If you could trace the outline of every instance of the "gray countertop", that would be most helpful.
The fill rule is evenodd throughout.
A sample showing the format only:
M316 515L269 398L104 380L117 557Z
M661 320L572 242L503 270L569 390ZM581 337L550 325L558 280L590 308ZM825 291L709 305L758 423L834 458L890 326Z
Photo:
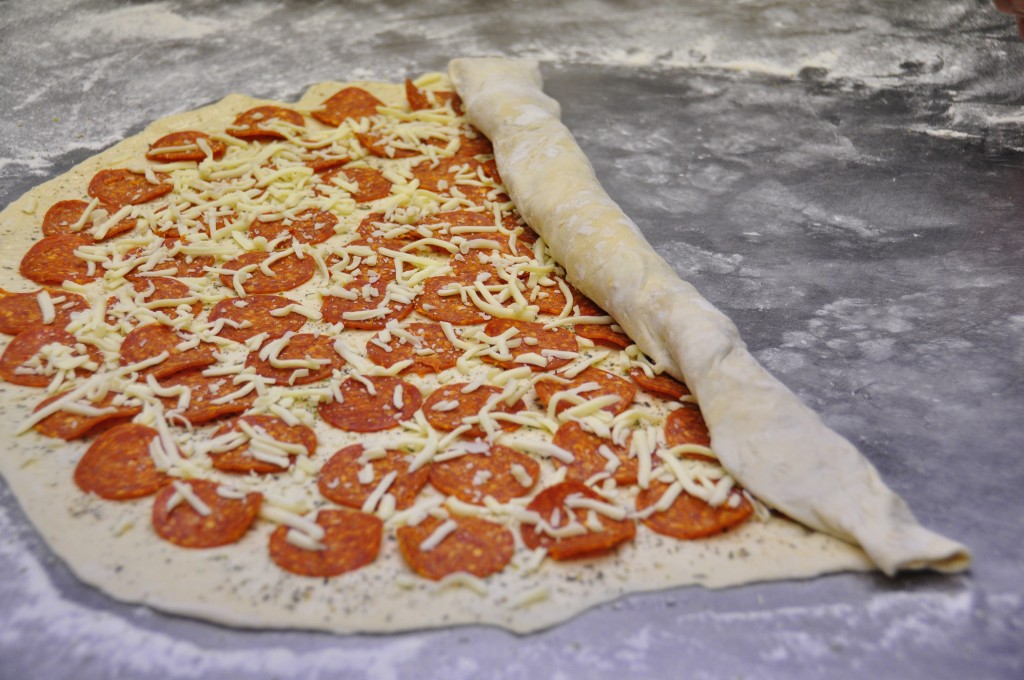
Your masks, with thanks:
M965 575L836 575L805 582L766 583L720 591L687 588L623 598L550 630L524 637L480 627L380 636L237 631L116 602L78 583L37 537L3 483L0 488L0 678L458 678L1024 677L1024 531L1024 426L1024 47L1010 21L984 2L716 1L519 3L456 1L428 3L190 2L121 3L0 0L0 205L159 117L208 103L232 92L292 100L317 80L396 79L443 68L449 57L494 54L540 58L550 92L609 190L671 264L736 322L755 355L873 461L926 525L969 544L976 562Z

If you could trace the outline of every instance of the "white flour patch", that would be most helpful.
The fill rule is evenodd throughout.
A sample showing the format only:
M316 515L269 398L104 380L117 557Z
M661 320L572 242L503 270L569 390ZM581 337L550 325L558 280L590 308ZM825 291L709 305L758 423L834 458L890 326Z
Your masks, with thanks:
M128 40L165 41L183 39L199 39L216 34L225 28L221 22L206 18L187 18L170 10L167 3L160 2L151 4L120 8L108 12L78 15L66 27L69 37L76 39L94 39L100 36Z

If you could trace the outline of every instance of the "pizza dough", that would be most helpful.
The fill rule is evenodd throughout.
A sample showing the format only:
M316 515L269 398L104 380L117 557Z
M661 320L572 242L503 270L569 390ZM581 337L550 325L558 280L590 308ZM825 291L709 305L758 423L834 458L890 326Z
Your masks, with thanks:
M0 436L14 445L0 459L0 470L33 524L78 577L115 598L240 627L318 629L338 632L391 631L467 623L488 623L523 632L550 626L594 605L627 593L690 584L718 587L766 579L801 578L834 571L873 568L863 551L847 542L776 517L751 522L707 541L675 541L638 527L636 539L608 557L578 562L537 562L535 553L519 549L510 567L482 581L458 576L435 582L417 578L399 556L401 547L390 533L382 542L380 558L368 566L329 579L300 576L279 569L268 556L268 544L286 562L295 552L276 535L274 522L259 520L236 544L189 550L158 538L151 523L152 501L106 501L78 489L72 474L89 443L64 441L17 433L40 399L38 392L5 382L0 387ZM184 130L225 130L241 112L282 104L233 95L218 104L165 119L21 197L0 214L6 247L0 254L3 271L16 272L20 258L36 240L42 213L57 200L80 195L98 171L139 161L155 139ZM581 272L590 253L583 244L575 255L537 211L516 157L501 141L499 159L514 175L507 182L551 240L578 284L613 305L626 294L616 286L606 291ZM320 422L318 463L325 463L334 451L359 442L382 443L376 434L339 433ZM304 321L299 313L286 310L276 294L259 294L250 303L282 312L267 319L275 332L296 331ZM346 87L338 82L314 85L298 103L284 105L299 111L329 113L321 104ZM495 124L481 109L470 81L477 72L473 63L455 63L452 70L482 127ZM407 105L401 85L355 83L397 110ZM621 315L621 320L665 364L665 355L631 316ZM687 377L701 383L701 398L715 400L718 392L687 364ZM30 283L7 272L0 286L13 290L34 290ZM303 481L298 473L295 489L311 498L315 493L315 475ZM186 269L206 255L181 253L174 266ZM218 302L209 314L230 319L238 308ZM287 295L316 295L317 276ZM534 71L516 65L512 71L528 76L520 82L534 87ZM228 270L222 270L225 287L245 284ZM212 503L222 503L200 485L193 491ZM231 327L243 341L259 329ZM339 520L325 514L322 524L334 532ZM175 494L161 492L162 513ZM252 132L263 118L255 117L241 131ZM160 531L173 537L179 529L164 523ZM533 115L519 111L516 119L521 126ZM315 238L317 218L304 232ZM471 521L452 529L476 531ZM715 415L716 438L724 415ZM486 61L486 69L506 67ZM377 531L372 525L358 531Z

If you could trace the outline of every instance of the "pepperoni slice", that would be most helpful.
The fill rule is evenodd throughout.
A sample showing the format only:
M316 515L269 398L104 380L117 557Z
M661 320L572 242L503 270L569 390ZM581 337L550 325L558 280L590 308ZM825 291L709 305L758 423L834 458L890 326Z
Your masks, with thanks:
M338 389L344 400L320 404L318 410L322 418L330 424L340 429L358 432L376 432L396 427L399 423L412 417L422 403L422 396L416 387L400 379L388 376L365 378L373 385L372 393L366 384L355 378L349 378L341 382Z
M590 383L598 385L596 389L580 392L579 396L585 400L611 395L619 396L618 401L601 409L616 415L625 410L632 402L636 394L636 387L624 379L600 369L589 367L580 373L567 384L549 380L536 382L535 389L540 401L546 409L557 392L574 389ZM559 413L575 405L571 400L559 400L555 407L555 412Z
M255 368L256 373L264 377L272 379L279 385L304 385L329 378L335 370L344 368L345 360L334 350L334 338L325 335L303 334L287 335L268 339L262 345L258 351L248 353L245 366ZM274 343L279 343L286 338L286 345L273 357ZM315 367L302 366L298 364L311 359L319 365Z
M458 114L461 110L461 100L456 93L449 91L431 91L437 104L432 104L425 92L418 89L411 80L405 79L405 86L406 95L410 108L413 111L443 107L448 101L453 101L453 110Z
M143 374L150 374L159 379L186 370L205 367L214 364L217 360L212 345L204 343L182 349L178 346L188 342L190 338L165 325L157 323L150 323L137 328L126 335L120 348L120 362L123 366L137 363L154 358L164 353L168 355L162 362L143 370Z
M93 243L92 239L74 234L59 234L51 236L47 236L34 244L21 259L19 270L22 276L38 283L60 285L66 281L82 284L95 280L102 275L102 269L96 266L91 274L87 262L75 255L75 250Z
M106 204L118 209L125 205L135 205L147 202L171 192L174 188L169 175L162 173L154 173L158 182L152 184L144 174L139 174L123 168L101 170L94 175L88 186L88 194Z
M124 423L106 431L93 442L79 461L74 472L74 480L77 486L86 493L92 493L109 500L125 500L143 497L153 494L169 483L169 477L157 469L150 454L150 443L159 436L155 429L136 423Z
M378 157L389 159L396 159L413 157L419 155L419 151L403 148L397 148L391 145L396 141L394 137L386 137L382 134L370 132L364 133L354 133L354 135L362 146L371 154Z
M294 253L278 258L274 253L262 252L247 252L223 264L222 268L235 271L255 265L253 270L240 275L242 289L248 294L267 294L281 292L293 289L310 280L316 271L312 257L299 257ZM225 286L233 289L233 275L221 274L220 279ZM269 277L262 269L260 265L267 260L273 260L268 264L274 275Z
M671 412L666 420L664 428L667 444L672 447L684 444L695 444L707 447L711 442L709 432L699 408L694 405L686 405Z
M365 167L353 167L351 168L339 168L324 174L322 178L324 182L333 183L334 177L339 177L343 180L357 185L356 191L351 194L353 199L358 203L365 203L389 196L391 192L392 183L379 171L373 168Z
M399 331L386 330L370 339L366 344L367 356L373 363L385 367L390 367L397 363L408 360L413 362L400 372L421 375L428 375L455 367L458 359L462 352L452 344L439 325L430 323L409 323ZM382 338L386 335L391 337L385 342Z
M186 500L182 499L174 484L165 486L155 499L152 514L152 523L156 532L161 538L181 547L190 548L210 548L229 544L239 541L256 519L262 500L261 493L250 493L239 499L219 495L217 483L205 480L190 480L182 483L187 484L195 495L209 510L209 514L201 514ZM172 506L171 499L181 499Z
M603 346L615 349L623 349L635 343L626 334L613 330L610 325L600 324L577 324L575 327L576 334L581 337L589 339L597 345Z
M351 159L347 156L332 155L331 150L324 151L316 151L311 154L312 158L306 161L306 165L310 167L315 173L321 173L348 163Z
M294 110L282 107L268 105L254 108L239 115L235 120L232 126L227 129L227 133L237 138L244 139L286 139L286 135L275 127L271 121L275 121L297 127L305 127L305 122L303 116Z
M535 289L531 289L524 294L532 304L538 305L540 312L548 314L560 314L566 306L567 298L558 284L549 286L538 285ZM604 315L603 311L598 308L576 288L566 282L567 287L573 297L573 307L570 311L572 314L578 307L580 316ZM597 342L596 338L584 334L586 330L584 325L577 324L576 333L585 337L589 337ZM609 345L620 349L618 344ZM607 344L600 341L598 344ZM633 343L629 341L626 345Z
M272 336L282 335L288 331L297 332L305 323L306 317L294 311L281 315L271 313L296 303L287 297L272 295L253 295L243 299L233 298L220 301L212 309L209 316L210 323L214 323L221 319L225 319L225 323L217 333L221 337L238 342L244 342L255 335L266 333Z
M336 234L335 228L338 222L334 214L326 211L306 210L290 221L280 220L270 222L254 221L250 226L248 231L250 238L261 236L271 241L284 235L289 235L300 243L315 244L324 242ZM286 245L292 245L289 241Z
M409 508L429 479L429 470L426 466L409 473L411 457L401 451L387 450L382 457L364 456L365 449L362 444L355 444L337 451L320 470L317 481L318 487L323 496L334 503L357 509L361 508L378 486L394 471L395 475L387 490L395 499L397 509ZM368 469L372 474L365 473L363 469Z
M61 329L52 327L45 327L23 332L14 337L0 357L0 378L14 384L35 387L47 387L56 373L56 369L49 366L46 360L38 356L43 349L55 345L62 346L62 355L69 350L71 357L75 359L85 357L99 365L103 363L102 355L96 347L80 343L74 336ZM88 369L78 368L74 372L80 376Z
M602 446L607 447L607 451L620 461L611 476L618 484L625 485L636 484L637 478L638 460L629 456L629 450L616 444L609 439L603 439L587 431L576 421L567 421L560 426L552 440L555 445L571 453L575 459L567 467L566 480L585 482L595 476L606 471L610 460L600 452Z
M495 444L485 453L468 453L455 458L431 464L429 481L437 489L443 493L469 503L482 505L486 497L490 496L502 503L526 495L535 484L540 475L540 466L533 458L508 447ZM513 474L513 469L517 466L522 469L517 475ZM529 482L526 486L519 481L520 477Z
M683 491L666 511L654 513L641 521L657 533L683 540L699 539L719 533L742 523L748 519L753 511L753 506L741 492L734 490L730 495L730 499L738 497L738 501L730 500L717 507L713 507L703 500ZM669 485L659 481L653 481L648 488L640 491L636 501L636 510L641 511L657 503L662 497ZM735 503L735 507L730 507L730 503Z
M234 419L220 427L211 437L216 438L234 432L243 432L240 422L247 423L257 434L264 435L279 442L303 447L309 456L314 455L317 445L317 439L313 430L304 424L289 425L283 420L275 416L263 415L247 415ZM263 474L275 473L287 470L289 466L282 466L273 461L257 458L254 454L252 442L247 442L237 447L220 453L211 452L212 466L224 472L246 474L250 473ZM291 461L297 454L289 452L287 456Z
M147 159L156 162L204 161L207 156L203 149L198 145L198 140L203 139L209 148L213 158L218 159L222 157L226 150L226 144L222 141L210 138L206 133L191 130L171 133L160 138L153 142L146 154Z
M632 367L629 374L631 379L642 389L652 394L666 399L677 400L691 393L687 386L669 375L665 374L659 374L652 377L647 375L640 367Z
M634 538L636 531L635 523L631 519L615 520L595 512L595 516L602 527L601 531L589 531L585 533L559 538L538 531L535 525L523 524L521 530L523 542L529 548L545 547L548 551L548 556L557 561L599 556ZM546 523L556 530L569 525L568 519L571 515L580 524L586 522L588 509L566 505L568 499L581 498L607 503L600 495L580 482L566 481L543 490L532 500L526 509L539 513Z
M44 436L63 439L69 441L81 438L130 419L142 411L140 406L114 405L115 393L109 393L100 400L91 404L93 408L110 410L94 416L64 410L58 411L38 422L33 428ZM47 398L38 404L33 411L38 411L65 395L61 393Z
M366 245L377 250L381 248L388 248L399 250L422 237L412 225L403 225L387 222L382 213L371 213L362 220L356 231L360 238L354 243ZM401 227L401 234L390 236L384 235Z
M139 277L128 281L134 293L133 302L153 310L166 313L173 318L186 314L197 315L203 310L203 303L197 299L192 303L187 300L197 297L185 283L169 277L158 277ZM108 311L112 308L112 304L108 302ZM187 307L187 311L181 309L183 305Z
M465 281L456 277L434 277L426 280L422 293L415 299L416 310L428 318L438 321L446 321L455 325L469 325L482 323L490 319L490 315L478 308L467 295L467 301L464 303L458 287L467 285Z
M443 159L436 164L432 161L425 161L416 165L411 169L414 178L420 181L420 189L432 192L446 194L455 183L456 173L452 171L453 165L449 160Z
M354 295L354 299L328 295L323 295L321 309L324 321L331 323L343 322L347 328L373 330L382 330L390 321L403 319L411 313L413 304L390 299L387 293L388 285L397 281L393 260L382 255L377 255L377 265L361 265L353 280L345 285L345 289ZM364 313L374 312L374 315L364 318Z
M269 546L270 555L275 564L291 573L308 577L327 578L358 569L375 561L379 553L383 534L383 522L374 516L349 510L325 509L318 512L316 522L325 532L320 542L323 548L318 550L308 550L288 542L287 538L290 528L284 525L279 526L271 535Z
M355 87L348 87L341 90L324 101L321 109L310 113L314 118L327 125L337 127L347 119L358 119L377 115L377 107L386 104L365 90Z
M475 128L469 127L471 134L466 134L460 135L460 146L455 156L462 158L468 158L483 155L493 155L494 151L490 140L481 132Z
M578 343L573 333L562 328L545 329L541 323L498 318L490 321L484 326L484 333L492 338L500 335L511 328L516 328L518 332L510 337L509 344L518 339L522 343L511 348L511 359L497 358L491 354L480 357L485 361L509 369L527 365L534 371L553 370L569 364L572 359L549 355L545 356L545 351L566 352L578 352ZM546 365L540 366L532 363L518 362L517 359L525 354L536 354L547 359Z
M454 522L456 528L432 549L424 550L422 545L443 524L441 519L429 517L418 525L401 527L396 532L399 549L404 560L418 575L431 580L439 580L453 573L466 572L480 578L502 571L511 560L515 549L514 537L508 529L497 524L473 517L457 517L447 521Z
M73 226L77 224L89 206L87 202L80 200L66 200L56 203L47 210L42 222L41 229L44 236L50 236L60 234L69 234L78 235L91 241L96 241L90 230L93 225L88 219L78 231L72 230ZM100 241L104 241L135 229L137 222L134 218L125 218L108 229ZM109 214L111 210L105 208Z
M501 389L493 386L485 385L464 394L463 390L469 383L445 384L430 394L423 404L423 413L429 423L438 430L452 431L465 424L472 425L462 436L468 439L486 437L486 431L476 422L463 422L468 418L475 418L488 403L502 393ZM526 406L521 400L509 407L503 400L498 400L489 411L493 413L517 413ZM501 430L514 430L521 426L517 423L498 419Z
M185 251L187 244L172 238L166 238L158 249L162 256L155 265L154 271L164 272L168 269L175 268L173 276L190 278L203 277L207 274L207 268L215 265L215 258L210 255L191 254ZM130 280L150 278L143 272L134 270L126 276ZM128 257L147 257L155 251L144 251L140 249L127 254ZM144 260L140 260L138 264L143 264Z
M52 289L47 291L54 306L54 320L49 324L44 323L42 312L39 303L38 293L12 293L0 296L0 333L15 335L25 331L46 327L65 328L73 316L89 310L89 305L82 296L57 289Z
M200 368L176 373L161 381L163 388L183 387L189 390L190 401L183 411L177 411L178 397L161 397L166 409L174 411L194 425L204 423L225 416L240 413L250 407L256 398L255 390L241 396L230 396L243 387L243 384L234 384L231 377L215 376L205 376Z

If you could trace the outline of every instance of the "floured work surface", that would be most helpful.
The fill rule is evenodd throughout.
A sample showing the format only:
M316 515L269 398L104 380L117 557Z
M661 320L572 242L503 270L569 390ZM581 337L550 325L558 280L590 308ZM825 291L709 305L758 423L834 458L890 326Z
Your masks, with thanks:
M649 363L586 300L567 287L543 247L511 213L485 143L454 118L445 83L426 77L407 95L403 87L362 83L385 107L349 89L336 110L323 103L344 87L334 82L314 87L287 113L243 96L163 121L14 202L2 215L13 236L4 264L46 282L76 277L79 283L28 298L4 298L12 331L34 314L51 323L19 343L33 351L11 353L10 377L45 384L42 390L4 384L4 432L12 439L48 395L83 386L76 415L118 416L72 444L28 431L2 463L4 474L32 521L80 577L118 598L237 625L378 631L482 621L521 630L541 628L621 593L691 583L719 585L871 567L858 548L763 512L714 462L691 397L670 381L653 381ZM679 533L696 522L715 537L686 541L656 533L658 503L674 507L696 497L691 519L659 523ZM55 234L24 261L45 222ZM3 287L21 292L40 288L13 276ZM166 135L192 129L211 137L178 136L149 148ZM44 216L63 199L71 217ZM295 575L284 568L318 574L351 569L329 578ZM474 570L483 578L448 575L458 568ZM106 501L80 487L111 496L143 497ZM588 560L572 552L613 551ZM241 412L258 417L229 426ZM110 483L130 472L131 484ZM64 322L72 340L54 329Z

